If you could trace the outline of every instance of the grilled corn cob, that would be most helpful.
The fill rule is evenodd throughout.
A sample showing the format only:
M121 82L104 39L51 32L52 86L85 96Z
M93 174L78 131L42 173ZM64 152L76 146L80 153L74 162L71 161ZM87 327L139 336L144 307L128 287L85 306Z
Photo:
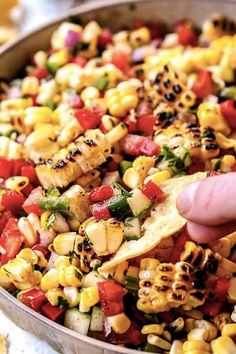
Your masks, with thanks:
M202 41L211 41L228 34L234 34L236 31L236 25L235 21L232 20L225 16L218 14L213 14L210 19L208 19L203 25Z
M70 144L67 148L62 149L48 160L37 165L36 169L37 175L44 188L55 187L64 187L77 178L79 178L82 174L86 174L106 161L111 152L111 145L118 141L127 134L127 127L122 123L113 129L105 136L99 129L87 131L84 136L79 137L75 142Z
M138 293L139 298L137 306L140 310L148 313L168 311L171 308L178 307L182 305L187 309L199 306L204 303L206 290L204 282L196 279L192 273L193 269L191 265L185 262L179 262L175 264L167 263L159 263L158 261L151 259L144 259L141 261L140 282L139 284L140 288Z
M92 266L90 264L93 260L97 258L96 254L95 254L93 246L91 242L87 237L83 237L78 235L76 238L75 243L74 250L76 254L79 258L80 268L82 271L87 273L91 270Z

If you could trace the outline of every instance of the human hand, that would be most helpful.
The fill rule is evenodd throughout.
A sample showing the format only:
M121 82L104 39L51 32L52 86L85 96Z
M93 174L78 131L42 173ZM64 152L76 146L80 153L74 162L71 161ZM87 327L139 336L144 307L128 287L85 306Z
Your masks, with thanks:
M184 188L177 200L177 207L181 215L188 220L187 225L187 230L191 238L197 242L204 243L214 240L236 231L236 173L229 173L216 176L210 177L202 181L193 183Z

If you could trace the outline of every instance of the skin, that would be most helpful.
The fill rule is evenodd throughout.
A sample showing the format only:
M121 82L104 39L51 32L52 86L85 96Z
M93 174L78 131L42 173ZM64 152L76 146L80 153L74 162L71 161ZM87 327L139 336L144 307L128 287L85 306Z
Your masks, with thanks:
M177 200L177 207L181 215L187 219L187 230L190 236L195 242L206 243L224 236L236 231L236 173L229 173L227 174L211 177L210 177L202 181L190 184L182 191Z

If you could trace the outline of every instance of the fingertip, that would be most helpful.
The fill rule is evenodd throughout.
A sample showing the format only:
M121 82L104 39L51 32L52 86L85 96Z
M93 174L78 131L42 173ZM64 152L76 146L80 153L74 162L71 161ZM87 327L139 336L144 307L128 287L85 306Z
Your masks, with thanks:
M179 212L183 217L188 218L188 216L189 214L195 199L196 194L200 184L200 182L195 182L186 186L179 195L177 199L177 207L179 211Z
M198 243L207 243L213 241L230 234L231 233L235 231L236 231L236 221L223 225L217 226L206 226L198 224L188 221L187 224L187 231L189 235L192 240Z

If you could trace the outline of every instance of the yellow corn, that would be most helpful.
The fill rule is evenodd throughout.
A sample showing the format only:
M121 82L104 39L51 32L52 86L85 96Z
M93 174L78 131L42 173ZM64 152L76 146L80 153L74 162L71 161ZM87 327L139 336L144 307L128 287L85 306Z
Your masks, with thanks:
M81 126L76 118L73 118L61 131L58 137L57 141L60 146L66 146L73 141L81 134L82 134L83 130Z
M129 40L131 45L135 47L150 43L151 37L151 35L150 30L146 27L142 27L138 29L131 32L130 35Z
M17 143L9 138L8 137L0 136L0 156L6 157L11 159L15 158L16 159L22 158L23 156L23 147L22 145Z
M40 67L44 66L47 60L47 54L46 52L41 50L41 51L36 52L34 55L34 61L37 66Z
M224 325L221 332L222 336L234 337L236 334L236 323L229 323Z
M120 334L125 333L129 328L131 324L131 322L127 316L123 313L120 313L120 314L112 316L107 317L109 323L111 327L115 333Z
M115 271L114 276L113 275L114 280L123 285L125 284L125 274L128 268L128 266L129 266L127 261L123 261L125 262L120 263L117 267Z
M38 79L35 77L25 77L22 81L21 91L23 95L25 95L29 94L34 95L38 93L39 83Z
M91 307L95 305L100 301L99 297L98 290L97 286L92 286L94 287L90 287L83 289L80 295L80 302L83 302L84 306L89 307Z
M230 280L228 291L228 300L233 303L236 303L236 277L232 277Z
M230 337L226 336L221 336L216 339L211 343L212 353L215 354L235 354L236 352L236 346L234 342Z
M82 283L83 278L83 274L81 273L80 269L74 266L75 265L70 265L70 266L64 269L65 279L65 280L68 285L69 286L76 287L80 287Z
M63 233L56 236L53 242L53 246L56 252L60 255L66 255L71 251L73 251L76 237L76 233L74 232L69 232L67 233Z
M202 340L188 340L183 343L183 350L184 354L193 353L190 351L196 351L196 354L199 352L199 353L204 352L205 354L205 352L210 354L210 345L204 341Z
M28 248L24 248L17 254L16 258L23 259L28 262L32 264L32 265L36 265L38 262L38 257L36 253L32 249Z
M144 334L153 334L162 335L164 331L164 327L162 325L158 324L152 324L150 325L146 325L142 328L141 333Z
M221 313L215 317L214 318L214 323L218 329L219 330L221 331L223 329L224 325L230 322L231 322L230 315L230 314L226 312L223 312Z
M132 167L129 167L125 172L123 176L123 181L125 185L132 189L137 188L135 187L141 186L143 181L142 177L141 177L139 172Z
M171 346L170 353L168 354L183 354L183 346L182 342L178 340L174 340Z
M36 242L37 244L38 234L39 230L40 232L40 224L38 216L35 214L31 213L26 217L21 217L18 222L18 225L19 229L24 237L24 243L26 247L32 247Z
M64 49L60 49L62 50L59 50L50 55L48 59L48 63L53 64L57 67L59 67L67 63L69 58L69 55L68 50Z
M39 93L36 100L37 103L43 106L45 105L45 106L49 103L51 102L55 102L55 100L57 93L57 89L58 91L57 85L54 79L48 81L42 82L39 88Z
M71 308L75 308L74 307L78 306L78 305L80 301L80 295L78 290L77 287L64 287L63 291L66 298L69 304L70 309Z
M49 290L48 290L45 295L47 299L51 305L56 306L60 305L62 299L65 304L67 301L67 299L62 289L58 288L53 288Z
M59 286L58 275L58 270L56 269L50 269L42 278L40 284L40 289L45 293L51 289L60 287Z
M30 107L26 109L25 124L34 127L36 124L51 123L52 117L52 112L50 108L46 107Z
M233 155L224 155L221 160L221 163L220 168L221 172L222 172L226 173L231 171L232 166L236 165L235 164L236 159L235 158Z
M11 280L8 273L2 268L0 268L0 286L1 286L6 289L10 288L12 284Z
M81 97L84 102L94 100L92 99L99 98L100 94L98 89L96 87L92 86L89 86L85 88L81 93Z
M108 132L106 136L110 145L112 145L116 142L120 140L127 135L128 131L128 130L124 123L120 123L114 128L110 131Z
M14 110L26 109L28 107L32 106L33 102L31 98L20 98L16 99L11 99L3 100L1 103L1 108L3 111Z
M112 116L108 115L104 115L102 118L102 123L105 129L108 131L112 130L118 123L119 121L118 119Z
M146 183L151 180L153 182L159 184L157 183L162 182L171 178L171 173L167 170L161 170L163 171L159 171L147 177L144 181Z
M170 350L171 348L171 344L167 341L158 336L153 334L149 334L147 338L147 342L152 345L157 346L159 348L166 350Z

